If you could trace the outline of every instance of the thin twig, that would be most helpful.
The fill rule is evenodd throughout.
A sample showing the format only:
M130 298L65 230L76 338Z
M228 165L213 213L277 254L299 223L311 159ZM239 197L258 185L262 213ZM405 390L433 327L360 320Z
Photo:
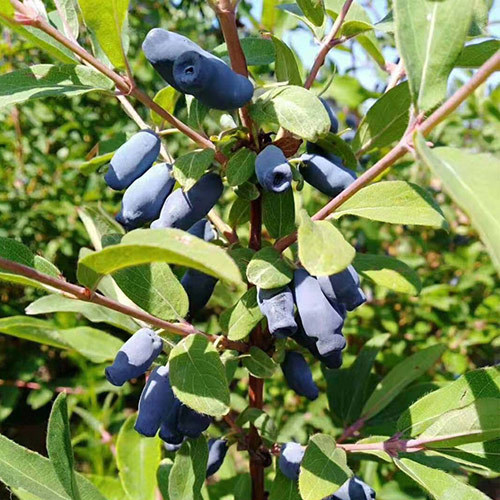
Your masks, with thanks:
M40 390L44 388L44 386L38 383L34 382L26 382L19 380L15 380L13 381L0 379L0 386L11 387L22 388L30 390ZM86 393L84 389L80 387L73 388L71 387L57 387L53 390L58 393L62 393L62 392L70 394L81 394Z
M495 72L500 70L500 53L497 53L482 65L471 79L424 121L420 125L416 123L404 136L402 140L384 157L362 175L352 184L315 214L312 220L324 220L329 216L339 207L360 190L374 180L408 152L408 144L412 142L413 133L418 129L425 137L440 123L452 113L481 85ZM297 233L295 232L290 235L276 242L275 248L281 252L297 241Z
M68 282L63 279L54 277L40 272L32 268L16 262L0 257L0 268L4 269L11 272L34 280L66 293L75 298L84 301L100 305L143 321L173 334L185 337L194 334L202 335L212 342L217 343L227 349L231 349L242 352L247 352L247 347L245 343L232 341L223 336L221 337L204 333L188 322L176 323L171 323L156 317L140 309L126 305L104 296L97 293L92 292L88 289Z

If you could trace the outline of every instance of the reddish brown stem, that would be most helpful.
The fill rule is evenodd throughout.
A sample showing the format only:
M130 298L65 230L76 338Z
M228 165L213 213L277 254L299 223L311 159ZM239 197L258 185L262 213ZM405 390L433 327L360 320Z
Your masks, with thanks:
M9 381L11 380L4 380L0 379L0 386L11 387L22 388L30 390L40 390L44 388L44 386L38 383L34 382L26 382L19 380ZM70 394L82 394L86 391L84 389L79 387L75 388L69 387L56 387L53 391L60 393L64 392Z
M337 443L342 443L346 441L348 439L356 434L364 427L365 423L364 419L359 419L350 426L346 428L341 436L337 439Z
M474 76L422 123L409 129L398 145L393 148L388 154L362 175L352 184L313 216L313 220L321 220L325 219L350 198L364 187L374 180L408 152L408 144L412 142L413 133L418 129L424 136L428 135L435 127L453 112L481 85L486 81L489 76L500 69L500 53L497 53L481 66ZM275 247L280 253L298 240L296 232L276 242Z
M217 342L225 348L245 352L248 350L246 344L229 340L225 337L219 337L202 332L187 322L179 323L171 323L156 317L140 309L122 304L114 300L99 294L90 292L87 288L69 283L63 279L44 274L32 268L16 262L0 257L0 268L4 269L11 272L34 280L66 293L77 299L100 305L143 321L171 333L185 337L192 334L196 334L203 335L212 342Z

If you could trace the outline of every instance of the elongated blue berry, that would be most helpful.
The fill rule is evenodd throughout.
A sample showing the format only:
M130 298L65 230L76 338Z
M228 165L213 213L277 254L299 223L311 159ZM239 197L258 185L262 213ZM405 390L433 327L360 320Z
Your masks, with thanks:
M259 153L256 159L255 168L256 175L259 182L263 189L270 192L281 193L286 191L291 188L292 176L292 170L284 154L281 149L273 145L269 145Z
M162 422L166 417L171 408L175 403L175 397L169 379L169 370L168 366L161 366L152 371L142 392L139 403L138 416L135 426L135 430L144 436L151 437L155 436L159 429Z
M287 478L294 481L298 480L300 471L300 466L305 453L304 447L297 443L293 442L289 442L282 445L278 464L281 471Z
M174 444L163 441L165 442L163 442L165 450L168 452L175 453L181 448L183 443L184 443L185 439L183 439L181 443L177 444Z
M337 134L339 127L339 123L336 115L329 103L324 99L320 97L320 99L328 114L331 123L330 132Z
M294 304L293 295L289 287L267 290L259 289L257 296L258 304L261 312L267 317L269 332L278 338L284 338L292 335L297 331L297 326L294 315Z
M213 438L208 440L208 449L209 453L207 465L206 476L207 478L213 475L219 470L222 465L228 450L228 445L226 440L222 439L215 439Z
M326 277L318 278L322 291L330 301L336 300L344 304L348 311L352 311L361 305L366 302L366 297L360 286L360 282L359 277L353 266L350 265L342 272Z
M304 164L300 169L305 181L323 193L331 197L336 196L354 182L356 175L353 171L342 165L341 159L332 155L325 156L320 154L313 154L305 153L301 158Z
M245 106L251 99L254 92L253 86L249 79L235 72L223 61L217 58L208 56L198 51L186 51L175 60L173 68L173 76L176 86L184 93L192 95L207 107L220 110L232 110Z
M185 405L182 404L179 412L178 423L178 430L186 436L194 439L198 438L209 426L212 422L212 418L206 415L199 413Z
M172 445L178 445L183 443L184 436L178 429L178 422L181 403L176 397L174 401L170 406L165 413L159 432L159 436L163 441Z
M357 477L353 477L343 484L340 489L331 496L325 500L376 500L376 494L374 490L368 485L362 481Z
M288 351L281 366L286 381L289 387L299 395L303 396L312 401L318 397L319 393L318 387L314 383L311 370L304 357L300 353L292 351Z
M117 215L116 220L128 230L134 229L157 218L159 215L163 204L175 185L175 180L172 175L172 166L166 163L161 163L153 166L129 186L125 192L122 201L121 212Z
M135 333L121 348L118 352L113 364L105 369L105 374L108 381L115 386L122 386L126 381L141 376L149 369L153 362L161 353L163 346L163 341L153 330L146 328L142 328Z
M325 356L334 351L343 349L346 344L345 339L341 333L344 321L342 317L332 306L322 292L317 280L304 269L297 269L294 274L294 288L295 300L300 318L305 332L308 336L317 339L316 346L320 355Z
M220 176L214 173L210 173L203 176L190 190L186 192L182 189L178 189L168 196L162 208L159 218L151 224L151 228L155 229L160 228L175 228L186 230L201 219L206 216L217 202L223 191L223 184Z
M147 170L151 167L159 155L161 143L159 137L151 130L142 130L136 134L118 149L111 160L109 169L105 176L105 180L110 188L117 190L122 190L127 188Z

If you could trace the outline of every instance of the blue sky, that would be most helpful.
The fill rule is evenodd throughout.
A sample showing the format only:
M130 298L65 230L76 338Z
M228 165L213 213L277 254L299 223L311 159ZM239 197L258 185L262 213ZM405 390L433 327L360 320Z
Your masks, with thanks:
M305 67L309 68L312 64L318 49L309 30L296 30L289 34L285 40L295 51L301 59ZM341 74L345 72L352 64L351 55L347 53L336 50L331 52L329 57L333 58ZM493 23L490 27L490 33L494 36L500 38L500 0L494 0L490 18ZM387 12L387 0L372 0L373 9L369 9L368 12L374 22L380 20ZM367 88L373 89L377 82L376 75L373 69L362 69L357 71L356 75ZM262 7L262 0L252 0L253 6L252 13L259 19ZM354 44L355 56L358 61L366 61L366 54L360 49L359 45ZM395 55L394 51L388 51L384 54L387 61L394 61ZM357 0L358 3L365 4L366 0ZM500 82L500 76L494 79Z

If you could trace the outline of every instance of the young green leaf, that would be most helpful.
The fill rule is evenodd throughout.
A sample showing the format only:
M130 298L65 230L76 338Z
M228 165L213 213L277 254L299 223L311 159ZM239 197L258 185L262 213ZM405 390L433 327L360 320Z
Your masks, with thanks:
M263 319L263 315L257 303L257 291L255 287L253 287L244 294L231 312L229 317L228 334L229 339L234 340L240 340L245 338L258 324Z
M426 0L394 0L395 31L396 44L404 62L414 103L420 111L426 111L433 108L441 102L446 96L448 78L457 58L462 51L471 22L474 3L470 0L444 0L440 1Z
M251 346L248 354L243 354L240 358L244 367L255 377L264 379L272 377L277 367L273 360L262 350L255 346Z
M240 39L241 46L245 55L245 58L248 66L256 66L267 65L273 63L275 59L275 53L273 45L269 39L259 37L251 36ZM227 62L229 62L229 55L227 50L227 46L225 43L220 45L213 50L213 53Z
M243 427L247 424L252 424L259 432L262 438L267 445L270 446L276 442L277 436L277 431L275 423L271 417L265 411L252 407L248 407L243 410L236 420L236 424L241 427Z
M361 415L366 421L377 414L382 410L399 394L411 383L417 379L435 364L447 348L443 345L438 344L423 350L407 358L393 368L380 382L364 405Z
M142 436L134 430L136 415L131 415L123 424L118 435L116 446L116 460L120 478L123 488L129 497L135 500L155 500L156 480L156 471L160 463L161 457L161 441L158 437L148 438Z
M345 202L332 216L337 219L345 215L354 215L377 221L399 224L407 224L422 225L439 228L447 229L448 225L441 210L428 191L417 185L403 181L382 181L366 186Z
M322 434L316 434L309 441L301 466L299 480L299 488L301 496L303 500L321 500L335 492L352 474L347 465L345 452L337 447L333 437Z
M228 216L228 223L232 228L236 228L246 223L250 220L251 205L249 201L243 198L237 197L231 206Z
M500 190L500 160L488 154L467 153L453 148L438 148L434 150L430 150L421 135L417 135L415 140L418 156L421 162L430 168L434 174L440 178L445 188L457 204L467 212L480 235L489 252L497 271L500 272L500 220L498 216L500 212L500 198L497 194Z
M262 289L270 289L283 287L290 283L293 278L293 272L289 265L282 259L280 254L273 247L267 247L257 252L252 258L247 268L246 273L249 282L257 286Z
M289 190L279 194L267 192L263 192L262 207L262 214L263 222L272 238L278 238L286 236L295 230L295 210L293 190Z
M325 221L312 221L305 211L303 210L301 214L301 220L298 231L298 235L299 257L304 268L311 274L315 276L326 276L338 273L346 269L353 259L356 253L354 248L346 241L341 233L331 222Z
M249 180L255 172L255 167L256 153L249 149L245 148L241 148L228 160L226 171L227 179L230 186L238 186Z
M93 245L96 251L102 250L102 240L105 235L116 234L123 235L125 232L122 226L119 224L104 211L101 206L91 206L87 205L78 208L77 213L83 223Z
M229 412L229 391L224 368L216 349L206 338L200 335L190 335L182 340L172 351L169 358L170 368L170 379L175 395L186 405L200 413L216 417L221 417Z
M376 284L390 289L396 292L414 295L418 295L422 287L420 279L416 271L403 262L395 258L383 255L361 254L358 253L354 260L354 266L361 275L371 280Z
M316 26L322 26L324 21L325 13L323 4L323 0L297 0L297 3L308 20L312 22Z
M188 125L193 128L198 129L203 129L203 122L205 118L209 112L209 108L203 104L197 99L190 95L185 94L186 104L186 109L188 114L187 121Z
M487 40L483 42L471 44L464 47L464 48L458 57L455 63L455 67L468 68L475 68L479 67L487 61L491 57L500 50L500 40Z
M183 188L187 191L200 179L213 162L215 154L214 150L210 149L203 149L188 153L178 158L174 163L173 172L175 178Z
M92 68L79 65L62 65L58 66L47 64L41 64L7 73L0 76L0 108L22 103L30 100L45 97L64 95L68 97L76 96L94 91L109 91L113 85L109 79Z
M302 79L297 59L294 52L281 40L273 35L272 39L276 52L276 61L275 66L276 80L279 82L286 82L291 85L295 85L302 86Z
M155 96L153 100L156 103L171 114L173 114L175 109L176 104L181 94L172 87L166 86L159 91ZM156 126L160 127L166 120L151 109L150 114L151 119Z
M80 500L80 495L76 481L74 470L74 459L71 441L70 428L68 416L67 397L65 393L61 393L56 399L52 407L51 413L49 418L47 434L47 449L49 458L53 466L55 472L62 486L71 499Z

